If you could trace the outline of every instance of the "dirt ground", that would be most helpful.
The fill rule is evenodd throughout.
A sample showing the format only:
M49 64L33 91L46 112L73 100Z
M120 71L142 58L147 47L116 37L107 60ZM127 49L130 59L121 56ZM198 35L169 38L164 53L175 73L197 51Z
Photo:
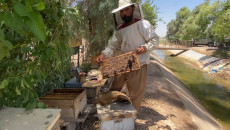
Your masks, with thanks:
M200 123L205 126L207 125L202 122L194 123L191 115L191 111L187 109L178 94L175 90L173 86L174 83L168 80L168 79L162 71L162 67L158 66L160 65L153 62L148 66L147 85L145 95L143 99L142 105L137 115L137 119L135 121L135 130L167 130L196 129L203 129L198 127ZM83 125L78 129L85 130L100 129L100 122L95 111L94 113L90 114ZM193 104L192 102L188 104ZM198 109L203 109L202 107ZM199 112L197 115L199 116Z
M230 58L230 51L228 50L229 51L225 50L220 50L216 47L201 46L197 46L199 47L191 47L192 50L193 48L193 50L202 54L215 57L226 58Z
M212 56L217 50L216 51L217 47L210 47L212 48L205 46L200 46L198 47L192 47L191 49L195 51L205 55Z
M153 63L151 63L148 67L148 71L147 82L146 91L142 105L137 117L136 122L136 128L137 130L144 129L164 129L168 130L183 129L196 129L198 128L196 124L194 124L190 116L190 115L185 108L184 104L180 101L180 99L177 94L168 81L166 81L159 67Z

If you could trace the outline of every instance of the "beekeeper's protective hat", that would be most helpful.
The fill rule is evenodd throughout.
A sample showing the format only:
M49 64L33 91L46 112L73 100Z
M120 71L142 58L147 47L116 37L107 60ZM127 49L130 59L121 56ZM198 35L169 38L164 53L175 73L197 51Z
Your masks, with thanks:
M133 12L133 17L139 19L143 19L144 17L143 12L140 5L136 3L132 3L132 1L130 0L119 0L119 7L113 10L112 11L114 17L116 29L118 29L120 25L122 25L124 22L120 16L120 10L121 10L129 6L134 5L135 7L134 14Z

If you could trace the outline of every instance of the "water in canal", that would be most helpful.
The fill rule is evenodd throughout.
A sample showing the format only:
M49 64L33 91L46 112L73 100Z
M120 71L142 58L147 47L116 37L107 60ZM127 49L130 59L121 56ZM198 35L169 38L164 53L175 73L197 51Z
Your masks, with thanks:
M162 59L163 59L167 67L169 67L174 73L186 86L191 92L201 103L206 109L208 111L221 123L224 128L230 130L230 87L229 83L226 82L216 78L215 75L211 75L201 71L198 67L194 66L193 63L190 62L178 57L171 57L168 55L170 54L165 51L155 50L157 51L153 51Z

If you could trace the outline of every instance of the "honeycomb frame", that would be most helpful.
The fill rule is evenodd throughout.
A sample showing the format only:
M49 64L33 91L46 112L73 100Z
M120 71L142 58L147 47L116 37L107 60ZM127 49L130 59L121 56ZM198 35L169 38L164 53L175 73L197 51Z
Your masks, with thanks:
M106 59L102 61L102 68L103 78L108 78L116 76L121 74L130 72L135 70L139 70L140 68L140 66L138 58L136 53L134 52L129 52L127 53L113 57Z

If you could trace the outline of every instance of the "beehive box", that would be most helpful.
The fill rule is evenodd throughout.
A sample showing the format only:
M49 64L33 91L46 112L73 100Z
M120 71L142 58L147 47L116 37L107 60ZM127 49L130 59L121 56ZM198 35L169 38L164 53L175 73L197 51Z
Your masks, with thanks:
M86 89L87 103L89 104L93 104L95 102L95 98L96 98L99 92L101 87L104 86L105 82L106 84L107 79L103 79L99 81L88 81L83 84L82 87Z
M108 78L124 73L126 73L132 71L141 69L140 68L140 67L137 55L133 52L128 52L130 53L127 53L117 56L106 59L102 62L102 70L103 76L104 78Z
M61 119L63 119L65 121L75 121L78 119L78 115L83 112L84 108L86 107L87 101L86 97L86 93L85 89L79 88L72 88L68 89L55 89L45 95L41 97L40 98L41 101L47 105L48 105L49 108L58 108L62 109L61 114Z
M110 104L105 106L100 106L102 105L97 104L97 108L98 116L100 120L101 130L134 130L134 121L136 117L136 113L137 113L134 107L130 104L123 103L119 102L114 102Z

